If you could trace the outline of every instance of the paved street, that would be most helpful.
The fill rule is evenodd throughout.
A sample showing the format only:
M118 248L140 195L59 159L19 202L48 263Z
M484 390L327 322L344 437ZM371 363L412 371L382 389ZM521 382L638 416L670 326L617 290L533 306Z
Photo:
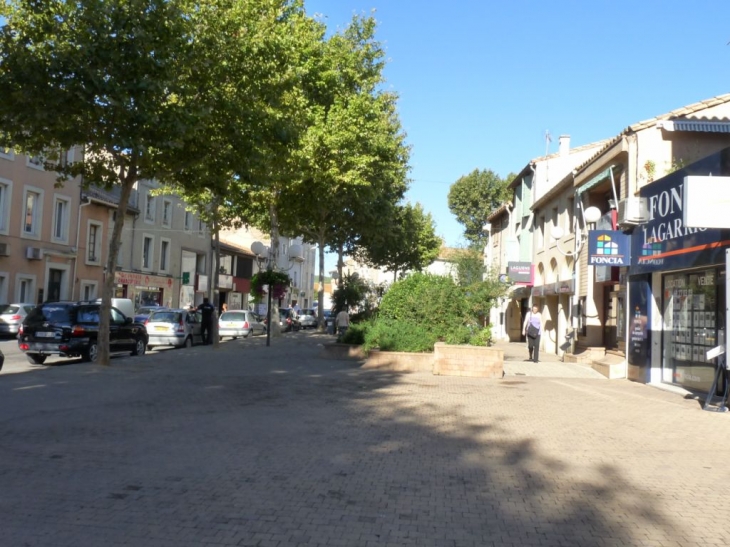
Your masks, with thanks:
M702 412L697 401L644 385L594 378L511 375L495 380L363 371L353 362L320 360L318 344L331 338L304 332L276 339L268 349L263 337L224 343L217 352L208 346L187 350L155 352L143 358L117 358L109 368L74 362L0 377L0 547L159 546L496 546L701 546L729 544L730 415Z

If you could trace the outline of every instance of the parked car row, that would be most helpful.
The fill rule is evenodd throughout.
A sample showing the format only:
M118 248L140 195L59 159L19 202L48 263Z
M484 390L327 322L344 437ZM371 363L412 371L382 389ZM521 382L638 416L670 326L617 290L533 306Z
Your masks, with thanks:
M101 301L68 302L49 302L36 306L29 304L12 304L0 306L0 333L17 333L18 346L32 364L43 364L49 355L73 358L80 357L86 361L96 362L98 358L98 336ZM132 355L143 355L147 349L158 347L170 347L181 348L203 343L202 314L196 310L156 307L142 307L134 311L131 300L114 298L112 302L110 328L110 353L115 354L128 352ZM266 326L259 316L248 310L222 312L218 322L220 339L229 337L233 339L266 333Z

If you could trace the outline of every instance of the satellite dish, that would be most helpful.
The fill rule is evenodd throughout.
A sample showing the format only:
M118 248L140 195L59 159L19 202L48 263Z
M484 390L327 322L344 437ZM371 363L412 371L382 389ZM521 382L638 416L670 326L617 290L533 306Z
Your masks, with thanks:
M261 257L266 255L267 253L267 248L263 243L259 241L256 241L251 244L251 251L257 256Z

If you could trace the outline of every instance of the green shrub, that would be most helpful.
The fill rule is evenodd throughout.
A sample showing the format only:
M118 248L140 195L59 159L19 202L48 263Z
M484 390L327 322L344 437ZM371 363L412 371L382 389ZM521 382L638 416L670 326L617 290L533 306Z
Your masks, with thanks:
M491 324L485 327L480 329L472 334L468 342L470 345L479 346L490 346L492 342Z
M350 344L361 345L365 343L367 333L371 326L370 322L364 322L356 324L351 323L347 331L340 341L343 343Z
M367 330L363 347L367 351L376 348L386 351L419 352L426 352L433 351L434 344L438 341L438 337L423 326L410 321L387 319L380 318Z
M449 332L466 324L470 320L467 301L464 291L456 285L451 277L419 273L415 273L393 284L383 297L380 305L379 318L408 322L420 326L438 338L446 338Z

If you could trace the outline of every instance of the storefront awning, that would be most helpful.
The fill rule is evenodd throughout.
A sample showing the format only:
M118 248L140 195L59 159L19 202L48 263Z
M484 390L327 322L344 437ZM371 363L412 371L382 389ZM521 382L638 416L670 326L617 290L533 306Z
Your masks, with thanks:
M611 177L613 169L617 167L616 165L613 165L596 175L577 189L576 192L579 196L585 192L596 186L602 182L606 179Z

